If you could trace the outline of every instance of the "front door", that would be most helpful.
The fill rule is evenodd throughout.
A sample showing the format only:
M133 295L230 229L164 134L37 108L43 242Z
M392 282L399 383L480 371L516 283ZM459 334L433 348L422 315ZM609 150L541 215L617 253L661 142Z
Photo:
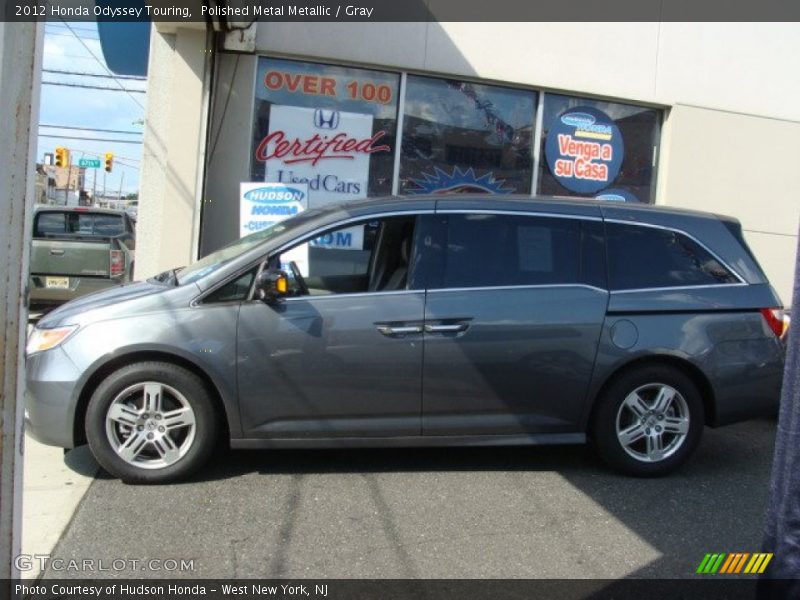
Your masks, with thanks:
M415 216L404 215L353 223L327 232L271 258L269 263L293 273L293 296L273 305L257 301L242 304L238 328L238 376L242 425L245 437L298 438L321 437L375 437L421 435L421 410L422 330L425 293L415 282Z
M600 223L578 219L490 214L438 214L441 255L435 275L431 278L425 309L425 351L423 375L423 435L482 435L578 431L608 299L604 286L604 267Z

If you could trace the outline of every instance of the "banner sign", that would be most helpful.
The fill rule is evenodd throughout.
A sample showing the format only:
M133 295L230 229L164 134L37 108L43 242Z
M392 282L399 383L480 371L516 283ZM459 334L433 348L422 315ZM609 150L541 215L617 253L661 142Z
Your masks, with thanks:
M377 152L390 152L392 148L380 142L387 132L381 130L373 134L373 115L293 106L274 105L270 107L269 133L256 148L256 159L265 162L265 181L289 184L306 183L309 191L309 208L316 208L331 203L367 197L370 155Z
M256 159L265 162L265 181L280 183L290 186L303 185L308 188L308 208L315 208L329 204L367 197L371 154L378 152L390 152L391 148L380 141L387 133L381 130L373 134L373 115L367 114L273 104L270 109L269 132L256 149ZM363 246L363 226L357 226L325 239L316 240L315 245L328 248L361 250Z
M621 133L614 121L608 115L594 108L584 106L569 109L563 113L552 123L547 135L545 150L547 162L552 173L559 183L569 190L584 194L590 194L600 191L613 183L619 173L624 156L624 145Z
M274 224L305 210L307 206L307 186L303 184L286 185L282 184L257 182L241 182L240 187L240 237L262 230Z

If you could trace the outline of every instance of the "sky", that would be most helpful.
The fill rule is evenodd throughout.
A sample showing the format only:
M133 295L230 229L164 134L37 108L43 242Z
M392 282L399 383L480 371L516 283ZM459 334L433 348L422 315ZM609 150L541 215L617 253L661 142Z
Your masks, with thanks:
M92 190L96 174L98 195L102 193L104 179L108 194L117 194L122 184L122 194L138 192L139 174L142 145L116 142L92 141L96 138L142 142L142 135L43 127L49 125L107 129L142 133L146 95L142 93L126 93L120 90L120 85L130 90L146 90L146 81L79 76L47 71L65 71L109 75L98 37L96 22L65 23L61 22L46 22L45 31L42 81L88 85L114 88L118 91L42 85L40 109L37 162L42 162L45 153L52 153L59 144L70 149L73 166L82 157L103 160L104 152L111 152L115 155L113 171L106 174L102 165L99 169L86 169L86 188ZM66 136L91 139L62 139L47 137L43 134ZM80 37L86 47L76 37Z

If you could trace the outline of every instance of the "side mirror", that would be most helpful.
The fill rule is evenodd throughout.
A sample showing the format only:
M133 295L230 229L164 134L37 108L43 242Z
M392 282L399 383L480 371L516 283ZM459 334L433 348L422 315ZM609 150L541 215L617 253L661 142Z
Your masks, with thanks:
M278 269L270 268L262 271L258 276L256 281L255 294L258 299L267 303L275 303L289 294L289 282L288 275L283 271Z

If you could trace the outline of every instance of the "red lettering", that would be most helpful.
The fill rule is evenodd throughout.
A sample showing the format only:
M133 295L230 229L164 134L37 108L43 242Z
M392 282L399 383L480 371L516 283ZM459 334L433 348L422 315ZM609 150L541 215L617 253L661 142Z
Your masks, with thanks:
M284 76L287 88L292 92L294 92L298 90L302 76L303 75L296 75L292 76L291 74L285 73Z
M336 96L335 86L336 82L334 78L322 77L321 82L320 95Z
M303 92L307 94L318 94L318 78L313 76L305 76L303 84Z
M266 87L273 90L279 90L283 85L283 74L279 72L275 71L270 71L266 73L264 82Z
M353 160L356 153L369 154L380 152L390 152L391 148L387 145L376 145L379 140L386 135L386 131L379 131L370 138L359 140L341 132L331 138L321 137L317 134L305 141L295 138L291 141L287 140L284 132L279 130L268 134L259 144L255 153L256 159L263 162L273 158L282 158L285 164L292 164L302 162L308 162L312 165L317 165L320 160L331 159L346 159Z

